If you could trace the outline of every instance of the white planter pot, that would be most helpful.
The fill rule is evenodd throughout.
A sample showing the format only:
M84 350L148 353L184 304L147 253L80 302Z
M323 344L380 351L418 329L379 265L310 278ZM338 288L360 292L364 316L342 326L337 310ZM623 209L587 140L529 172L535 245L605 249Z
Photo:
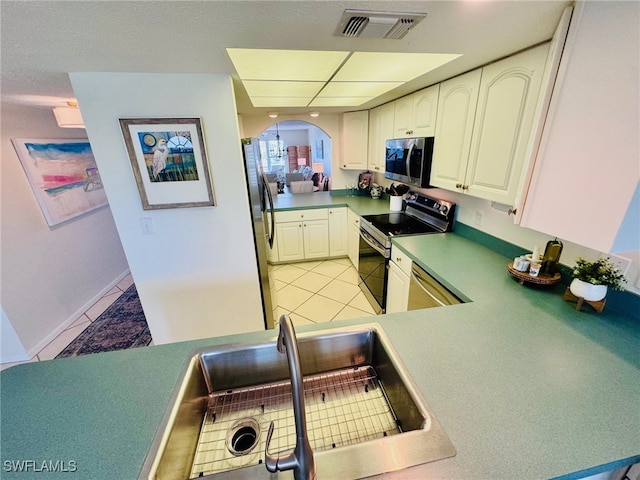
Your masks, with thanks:
M583 298L588 301L597 301L601 300L606 297L607 291L607 285L594 285L590 283L580 280L576 278L571 282L570 286L570 290L575 296Z

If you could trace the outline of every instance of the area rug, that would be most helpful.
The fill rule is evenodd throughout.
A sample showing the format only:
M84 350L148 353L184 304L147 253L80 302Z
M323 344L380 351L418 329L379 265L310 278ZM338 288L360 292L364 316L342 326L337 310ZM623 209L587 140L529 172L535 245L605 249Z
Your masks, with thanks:
M71 357L96 353L127 349L149 345L152 339L139 299L135 285L132 285L55 358Z

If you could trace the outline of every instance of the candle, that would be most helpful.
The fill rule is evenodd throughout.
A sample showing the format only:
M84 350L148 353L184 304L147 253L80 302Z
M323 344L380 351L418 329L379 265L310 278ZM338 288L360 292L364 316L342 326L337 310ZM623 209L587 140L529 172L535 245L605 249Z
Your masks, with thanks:
M532 262L538 263L540 259L539 247L536 245L533 250L532 255Z

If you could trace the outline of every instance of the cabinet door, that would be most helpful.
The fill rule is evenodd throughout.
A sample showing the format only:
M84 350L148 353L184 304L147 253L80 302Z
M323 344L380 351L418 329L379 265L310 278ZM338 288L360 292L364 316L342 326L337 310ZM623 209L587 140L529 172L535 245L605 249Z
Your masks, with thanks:
M360 217L351 210L349 208L348 215L348 225L347 229L348 239L348 256L356 270L358 268L359 250L360 221Z
M395 100L394 119L394 138L400 138L412 136L413 122L413 114L414 100L412 94Z
M304 259L324 258L329 256L329 233L328 220L305 220L303 223L303 229L304 233L303 237L304 247Z
M446 81L441 84L438 103L434 150L430 184L451 190L461 189L467 166L471 141L481 75L481 71L479 69Z
M385 165L385 141L394 137L395 106L393 102L375 108L370 111L369 127L369 140L368 169L374 172L383 173Z
M278 247L278 257L281 262L300 260L304 259L304 250L302 222L288 222L284 223L276 223L276 239Z
M464 183L469 194L508 205L513 205L530 138L549 45L545 44L489 65L483 68L476 115L466 176Z
M342 169L355 169L362 170L367 168L367 160L368 130L369 126L368 117L368 111L363 111L343 113L342 136L342 159L340 164Z
M329 209L329 256L333 257L344 256L348 255L347 244L347 208L345 207Z
M389 262L387 294L386 313L403 312L407 311L409 291L409 285L410 279L393 261Z
M437 116L437 112L439 92L439 84L438 84L422 90L412 95L413 99L413 136L421 137L434 136Z

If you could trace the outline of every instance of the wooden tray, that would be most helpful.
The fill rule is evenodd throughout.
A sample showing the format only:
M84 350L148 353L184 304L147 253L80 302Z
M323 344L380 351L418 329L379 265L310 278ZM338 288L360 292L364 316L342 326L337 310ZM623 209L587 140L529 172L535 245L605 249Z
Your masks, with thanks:
M508 272L517 279L522 286L525 282L530 283L542 285L551 285L556 283L561 280L561 274L558 272L551 276L543 275L541 274L535 277L526 272L521 272L513 268L513 261L507 265Z

